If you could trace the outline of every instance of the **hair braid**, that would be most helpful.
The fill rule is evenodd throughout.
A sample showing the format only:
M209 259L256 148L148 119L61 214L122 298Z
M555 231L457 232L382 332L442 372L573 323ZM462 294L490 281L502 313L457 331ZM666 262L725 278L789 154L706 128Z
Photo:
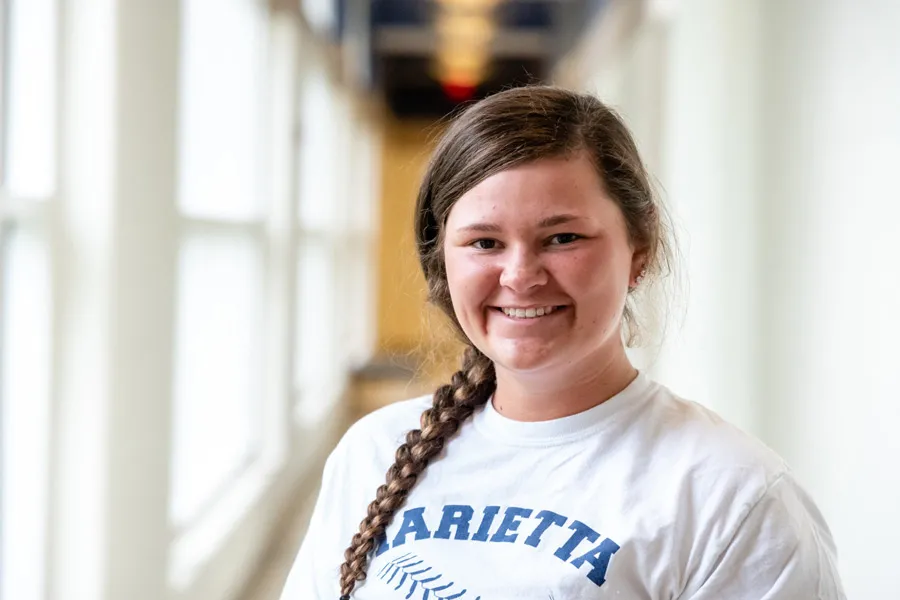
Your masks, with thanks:
M357 582L365 579L370 554L375 547L376 540L383 535L387 526L416 483L419 476L444 447L445 442L457 432L462 422L471 416L476 408L486 402L495 389L496 381L492 362L473 346L469 346L464 355L462 369L453 374L450 384L442 386L435 391L432 406L421 414L420 428L409 432L404 443L396 450L395 461L387 471L385 483L377 489L375 500L368 505L367 513L344 555L345 561L341 566L341 600L348 600Z

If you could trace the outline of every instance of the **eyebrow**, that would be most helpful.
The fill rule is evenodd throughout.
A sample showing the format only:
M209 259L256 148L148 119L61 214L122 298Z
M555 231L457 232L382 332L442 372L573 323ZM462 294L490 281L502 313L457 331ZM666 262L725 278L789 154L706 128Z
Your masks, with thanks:
M538 228L548 228L583 219L583 218L572 214L558 214L541 220L538 224ZM483 232L496 233L502 231L501 225L489 222L478 222L459 228L458 231L463 232Z
M541 220L538 224L538 228L548 228L582 219L583 218L572 214L559 214Z
M458 232L481 232L496 233L501 231L501 227L497 224L485 222L479 222L458 228Z

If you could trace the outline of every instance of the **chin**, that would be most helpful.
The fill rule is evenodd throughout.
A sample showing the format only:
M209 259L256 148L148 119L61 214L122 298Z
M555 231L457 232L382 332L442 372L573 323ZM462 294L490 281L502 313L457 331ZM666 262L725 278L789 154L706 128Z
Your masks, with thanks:
M553 361L553 354L545 347L541 348L529 349L503 349L494 353L494 362L505 369L511 371L532 372L551 365Z

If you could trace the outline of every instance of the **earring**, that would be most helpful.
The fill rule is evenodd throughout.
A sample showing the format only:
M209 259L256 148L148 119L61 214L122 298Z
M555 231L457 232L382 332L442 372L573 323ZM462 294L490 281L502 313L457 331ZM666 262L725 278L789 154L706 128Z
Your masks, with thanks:
M646 274L646 269L642 269L639 274L635 280L635 287L639 286L644 281Z

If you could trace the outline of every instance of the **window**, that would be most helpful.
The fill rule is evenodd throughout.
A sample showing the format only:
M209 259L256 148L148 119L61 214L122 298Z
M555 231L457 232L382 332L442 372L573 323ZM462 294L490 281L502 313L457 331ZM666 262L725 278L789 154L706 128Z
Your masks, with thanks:
M329 419L317 419L322 439L310 440L291 418L297 347L314 360L325 347L328 386L339 389L350 352L343 336L356 325L345 320L348 265L359 252L339 219L300 239L294 127L302 34L293 12L283 12L277 28L268 0L184 0L171 4L63 3L58 0L0 0L0 600L47 600L50 595L88 597L150 585L184 597L239 587L247 571L231 567L260 556L271 520L312 456L299 451L330 440ZM333 185L322 194L328 218L344 218L350 185L336 168L346 156L326 159ZM343 136L321 150L330 153L350 152L353 128L345 102L326 118ZM302 363L311 388L327 379L313 360ZM299 313L304 334L325 331L317 345L294 340ZM157 143L147 143L147 132L160 127ZM133 95L135 75L148 86ZM127 544L134 533L142 536L142 544ZM157 496L168 482L169 499Z
M176 305L174 410L170 517L177 531L186 527L217 499L261 454L265 348L265 295L267 276L267 131L265 117L268 17L264 3L253 0L185 0L183 11L180 141L181 177L179 195L180 233Z
M56 148L57 5L53 0L0 0L0 600L43 600L48 506L51 302L51 257L48 213L55 200Z
M322 65L314 65L307 72L301 88L300 101L301 134L298 155L300 160L297 213L300 232L297 255L297 298L295 370L295 383L299 396L296 415L301 425L312 426L324 417L339 398L338 380L342 366L338 363L342 350L336 343L341 337L337 330L350 315L343 310L343 299L339 294L340 279L346 275L339 270L343 238L341 234L347 208L341 205L343 176L353 168L344 151L344 136L348 127L346 108Z
M364 363L370 358L374 345L374 229L372 214L378 192L374 175L377 169L376 130L362 108L355 104L351 95L330 80L323 65L313 64L305 75L300 95L299 184L298 189L297 314L296 321L295 386L297 391L296 418L300 426L311 427L327 416L340 398L347 371Z

